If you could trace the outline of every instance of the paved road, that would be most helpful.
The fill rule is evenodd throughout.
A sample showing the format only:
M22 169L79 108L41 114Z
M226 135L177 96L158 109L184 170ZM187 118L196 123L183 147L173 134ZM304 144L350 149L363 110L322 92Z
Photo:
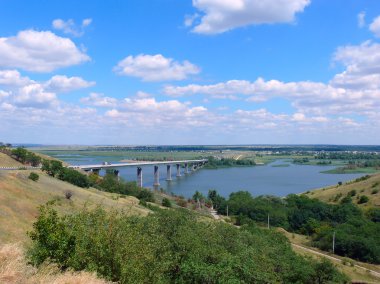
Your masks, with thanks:
M313 250L296 244L292 243L291 242L292 246L299 248L317 255L323 256L327 258L338 262L342 262L342 260L338 258ZM374 276L380 278L380 272L375 271L356 264L354 266L356 267L367 271Z

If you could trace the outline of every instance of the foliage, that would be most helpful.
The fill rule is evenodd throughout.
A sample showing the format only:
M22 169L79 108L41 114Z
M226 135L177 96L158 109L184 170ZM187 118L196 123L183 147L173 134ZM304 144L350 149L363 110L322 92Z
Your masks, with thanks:
M11 153L11 154L15 159L24 164L30 164L30 165L35 167L39 165L41 161L41 158L34 153L29 151L24 148L20 147L17 148L12 150Z
M121 179L116 176L111 172L107 172L105 176L102 178L98 184L98 188L105 191L115 193L134 196L137 198L146 202L154 202L154 196L153 194L149 189L141 188L137 186L136 182L125 182Z
M334 205L325 203L315 199L311 199L303 195L289 195L284 199L268 196L261 196L254 198L249 192L243 191L239 191L231 194L218 210L219 214L226 214L226 208L228 204L229 214L236 216L236 225L245 224L254 221L260 223L265 224L269 214L270 225L282 227L290 231L312 236L314 245L322 249L327 250L331 250L331 237L334 230L337 232L337 249L334 251L338 254L369 262L380 263L380 225L378 222L380 215L379 210L374 209L370 210L365 214L356 206L352 203L351 196L357 192L352 192L342 199L340 204ZM360 203L363 196L361 196L358 203Z
M32 245L28 253L31 262L38 265L48 260L55 262L65 269L96 271L100 275L110 280L122 283L333 283L345 283L348 279L338 272L331 263L326 261L319 263L310 259L305 259L293 252L285 237L273 231L260 229L255 226L245 226L240 229L230 225L218 222L198 222L195 216L187 211L171 210L159 210L146 217L127 216L120 212L106 212L100 208L90 211L86 209L74 215L59 217L54 209L44 206L38 219L34 225L34 230L30 233Z
M83 188L87 188L90 186L90 182L87 176L86 175L79 172L77 170L65 167L62 164L62 162L54 160L43 160L42 165L42 171L45 171L48 175L59 178L61 180L68 182L72 184Z
M252 166L257 164L252 160L248 159L243 159L237 160L230 158L224 158L218 159L213 156L210 156L206 159L208 159L208 163L204 166L207 168L229 167L236 166Z
M361 196L360 197L358 201L358 205L359 204L367 203L369 200L369 198L367 196L363 195Z
M29 176L27 177L33 181L38 181L39 177L39 175L37 173L33 172L31 172Z
M171 207L172 207L171 201L167 198L163 198L162 202L162 206L170 208Z

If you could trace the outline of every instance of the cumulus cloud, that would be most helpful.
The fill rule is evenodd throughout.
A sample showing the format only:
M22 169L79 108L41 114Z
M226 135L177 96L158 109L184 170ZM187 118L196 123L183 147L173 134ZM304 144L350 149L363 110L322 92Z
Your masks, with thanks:
M76 90L90 87L95 85L95 82L91 81L87 81L80 77L69 77L62 75L55 75L49 80L44 84L45 89L49 91L52 91L57 93L61 93L70 92Z
M81 25L76 25L73 19L69 19L65 21L61 19L57 19L53 20L52 25L53 28L61 31L66 34L70 34L74 36L79 37L83 35L84 33L85 28L89 26L92 22L92 18L83 19Z
M87 97L82 98L81 101L84 104L97 107L109 107L107 108L116 107L118 102L118 101L116 98L106 97L102 94L96 93L89 93L91 94Z
M15 105L24 107L45 108L53 105L58 103L57 98L55 94L50 92L46 92L41 84L36 83L30 84L21 88L18 93L13 96L13 101Z
M284 23L289 23L294 22L296 14L304 11L305 7L309 5L311 1L309 0L193 0L193 6L201 12L202 16L199 23L194 26L193 32L204 34L213 34L222 33L232 29L249 25ZM187 16L184 23L192 24L195 20Z
M376 17L370 25L369 28L372 33L374 33L375 36L380 38L380 16L379 16L377 17Z
M0 85L11 86L21 86L27 84L32 81L27 77L22 77L20 73L16 70L0 70Z
M380 87L380 44L369 41L366 41L360 45L354 46L351 45L338 48L334 56L335 61L344 65L346 69L343 73L338 74L332 79L331 84L334 86L352 89L375 89Z
M26 30L24 31L20 31L16 36L0 38L0 67L11 68L18 68L29 71L40 72L50 72L54 70L79 64L90 60L89 56L82 51L78 49L74 42L67 38L60 37L49 31L44 31Z
M365 24L365 19L366 13L363 11L361 12L357 15L358 25L361 29L362 28L364 27L366 23Z
M182 62L175 61L171 58L167 58L160 54L150 55L141 54L136 56L129 56L120 61L114 69L115 72L120 75L136 77L140 78L144 81L159 81L182 80L186 79L190 75L198 74L200 72L200 68L186 60Z

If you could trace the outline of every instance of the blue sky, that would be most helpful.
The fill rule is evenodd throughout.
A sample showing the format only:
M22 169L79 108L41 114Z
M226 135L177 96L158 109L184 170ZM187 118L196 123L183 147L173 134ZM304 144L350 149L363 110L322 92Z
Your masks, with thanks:
M376 0L355 1L351 0L203 0L65 1L34 1L0 0L0 141L20 143L69 144L248 144L271 143L379 144L380 70L380 2Z

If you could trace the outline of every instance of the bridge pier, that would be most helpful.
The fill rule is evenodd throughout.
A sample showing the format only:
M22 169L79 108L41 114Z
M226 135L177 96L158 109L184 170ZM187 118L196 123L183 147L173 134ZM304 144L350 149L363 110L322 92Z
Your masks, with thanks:
M137 167L137 185L140 187L142 187L143 183L142 176L142 169L141 167Z
M184 165L185 169L184 173L187 174L189 173L188 167L188 163L185 163Z
M180 164L176 164L177 172L176 176L179 177L181 176L181 173Z
M97 175L99 175L100 169L91 169L91 172Z
M159 169L157 165L155 165L154 168L154 186L158 186L160 185L159 180Z
M165 180L170 181L172 180L171 173L171 165L167 165L167 179Z

